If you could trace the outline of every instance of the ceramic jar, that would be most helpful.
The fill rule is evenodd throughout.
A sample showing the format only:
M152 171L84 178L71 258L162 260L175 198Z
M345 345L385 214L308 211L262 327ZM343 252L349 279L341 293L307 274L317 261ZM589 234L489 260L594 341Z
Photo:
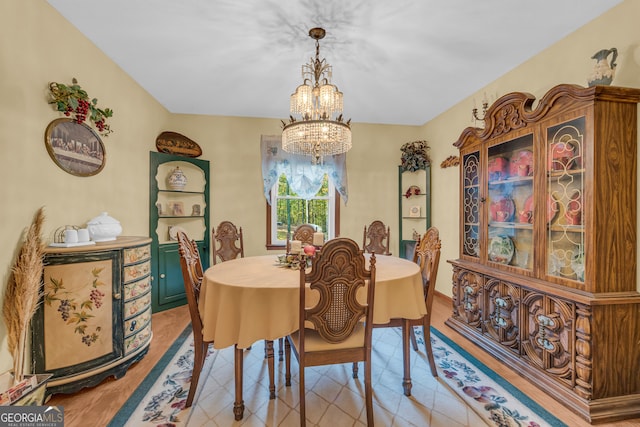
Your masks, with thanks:
M119 221L108 215L107 212L102 212L100 215L90 220L87 224L87 228L91 237L91 240L98 242L110 241L115 240L117 236L121 234L122 228Z
M184 189L187 183L187 177L179 167L176 167L167 178L167 183L168 187L172 190L180 191Z

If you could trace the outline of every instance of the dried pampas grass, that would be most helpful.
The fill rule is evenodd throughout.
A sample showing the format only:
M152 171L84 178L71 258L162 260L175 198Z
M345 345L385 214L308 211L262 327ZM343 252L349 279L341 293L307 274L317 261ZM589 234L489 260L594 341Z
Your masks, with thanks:
M8 348L13 357L14 363L14 382L20 382L24 377L24 369L30 322L38 306L41 294L40 289L43 267L44 267L43 254L44 247L41 241L41 230L44 219L43 207L36 212L32 225L28 228L25 240L20 250L8 282L4 298L2 312L8 330Z

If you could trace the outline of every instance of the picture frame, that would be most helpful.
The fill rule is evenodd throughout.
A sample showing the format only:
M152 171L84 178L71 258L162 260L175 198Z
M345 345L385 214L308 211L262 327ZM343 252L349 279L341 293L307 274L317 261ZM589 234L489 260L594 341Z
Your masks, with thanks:
M201 208L200 204L194 204L193 203L191 216L201 216Z
M45 145L48 152L55 164L66 172L75 176L86 177L96 175L104 168L106 160L105 148L98 134L89 126L83 123L78 123L69 118L61 118L52 121L47 127L45 133Z

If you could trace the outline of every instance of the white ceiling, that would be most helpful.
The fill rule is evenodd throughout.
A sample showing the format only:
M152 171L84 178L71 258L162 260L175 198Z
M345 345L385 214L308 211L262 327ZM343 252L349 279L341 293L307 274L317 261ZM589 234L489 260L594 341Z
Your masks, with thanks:
M320 43L320 53L333 67L333 81L344 94L344 116L354 122L417 125L423 124L617 4L622 0L324 0L47 0L50 4L172 113L277 118L287 118L289 114L289 96L301 82L300 69L315 53L314 41L308 36L308 29L317 26L325 28L328 34Z

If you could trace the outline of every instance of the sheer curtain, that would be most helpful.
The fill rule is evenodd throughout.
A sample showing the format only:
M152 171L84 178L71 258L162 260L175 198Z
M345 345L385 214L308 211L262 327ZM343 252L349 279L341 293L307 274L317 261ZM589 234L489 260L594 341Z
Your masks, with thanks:
M346 204L348 197L346 165L346 154L337 155L324 157L324 163L320 165L312 165L310 156L295 155L285 152L281 146L281 135L261 135L261 149L263 184L263 188L266 199L270 203L270 191L280 175L284 173L292 190L302 198L308 200L315 196L321 187L325 172Z

